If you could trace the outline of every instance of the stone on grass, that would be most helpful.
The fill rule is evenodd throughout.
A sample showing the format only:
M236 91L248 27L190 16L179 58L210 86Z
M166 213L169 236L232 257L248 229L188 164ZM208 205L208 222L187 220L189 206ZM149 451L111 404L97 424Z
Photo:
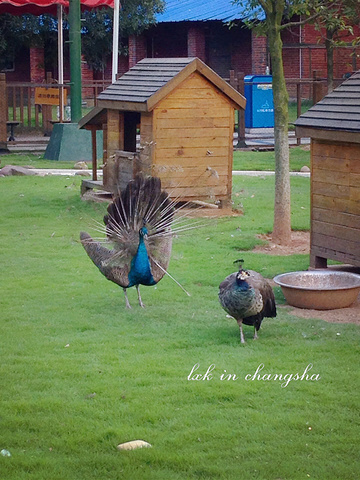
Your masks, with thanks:
M74 169L83 170L87 170L88 168L88 167L87 163L83 161L80 161L76 163L75 162Z
M26 167L10 165L7 165L0 169L0 176L4 176L23 175L35 175L36 173L30 169L26 168Z
M133 440L135 441L131 441L119 444L117 447L118 450L132 450L142 448L147 448L152 447L152 445L142 440Z

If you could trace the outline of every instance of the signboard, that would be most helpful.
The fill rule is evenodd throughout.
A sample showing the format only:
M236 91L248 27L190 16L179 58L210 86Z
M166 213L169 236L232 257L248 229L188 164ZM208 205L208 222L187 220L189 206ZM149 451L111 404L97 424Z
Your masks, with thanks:
M48 105L60 105L60 89L56 88L36 87L35 90L35 104ZM66 104L67 102L67 92L64 88L63 93L64 100L63 103Z

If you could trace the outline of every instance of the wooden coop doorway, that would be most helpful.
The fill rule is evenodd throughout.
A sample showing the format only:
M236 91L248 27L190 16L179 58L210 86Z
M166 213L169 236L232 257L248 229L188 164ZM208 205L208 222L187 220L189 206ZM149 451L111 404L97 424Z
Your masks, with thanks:
M129 152L137 152L137 133L140 127L141 115L137 112L132 112L124 112L124 151Z

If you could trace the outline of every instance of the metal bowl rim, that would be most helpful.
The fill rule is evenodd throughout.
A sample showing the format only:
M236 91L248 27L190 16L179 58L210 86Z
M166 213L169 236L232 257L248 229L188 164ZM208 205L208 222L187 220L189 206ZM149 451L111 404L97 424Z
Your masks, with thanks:
M322 291L332 291L345 290L352 289L360 287L360 275L350 272L329 271L325 270L316 270L312 271L301 271L289 272L277 275L273 279L275 283L282 287L290 288L296 290L308 290L321 292ZM286 277L291 276L296 274L304 276L313 276L315 275L326 276L330 274L336 276L343 276L345 275L352 278L357 281L357 284L354 284L346 286L325 286L317 288L313 286L300 286L292 285L283 281Z

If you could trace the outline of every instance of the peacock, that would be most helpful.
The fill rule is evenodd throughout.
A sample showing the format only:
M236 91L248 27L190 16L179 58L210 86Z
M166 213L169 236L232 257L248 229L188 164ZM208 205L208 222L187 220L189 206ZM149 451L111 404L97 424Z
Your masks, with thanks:
M242 324L254 326L254 339L258 338L257 332L260 328L262 321L264 317L276 317L276 305L273 291L268 281L258 272L251 270L244 270L242 267L243 260L239 260L233 263L239 262L239 271L232 274L226 277L219 287L219 299L223 309L237 321L240 329L240 333L241 343L245 343Z
M107 279L117 284L123 288L127 308L131 308L127 294L127 289L135 285L137 290L139 305L144 307L141 297L139 286L144 285L149 286L157 284L167 272L171 254L173 233L171 228L174 215L174 205L166 191L162 190L160 178L156 177L147 177L139 174L129 182L125 189L116 196L107 208L107 213L104 217L104 230L107 238L105 242L95 240L85 232L80 232L80 240L89 257ZM111 248L106 247L111 244Z

